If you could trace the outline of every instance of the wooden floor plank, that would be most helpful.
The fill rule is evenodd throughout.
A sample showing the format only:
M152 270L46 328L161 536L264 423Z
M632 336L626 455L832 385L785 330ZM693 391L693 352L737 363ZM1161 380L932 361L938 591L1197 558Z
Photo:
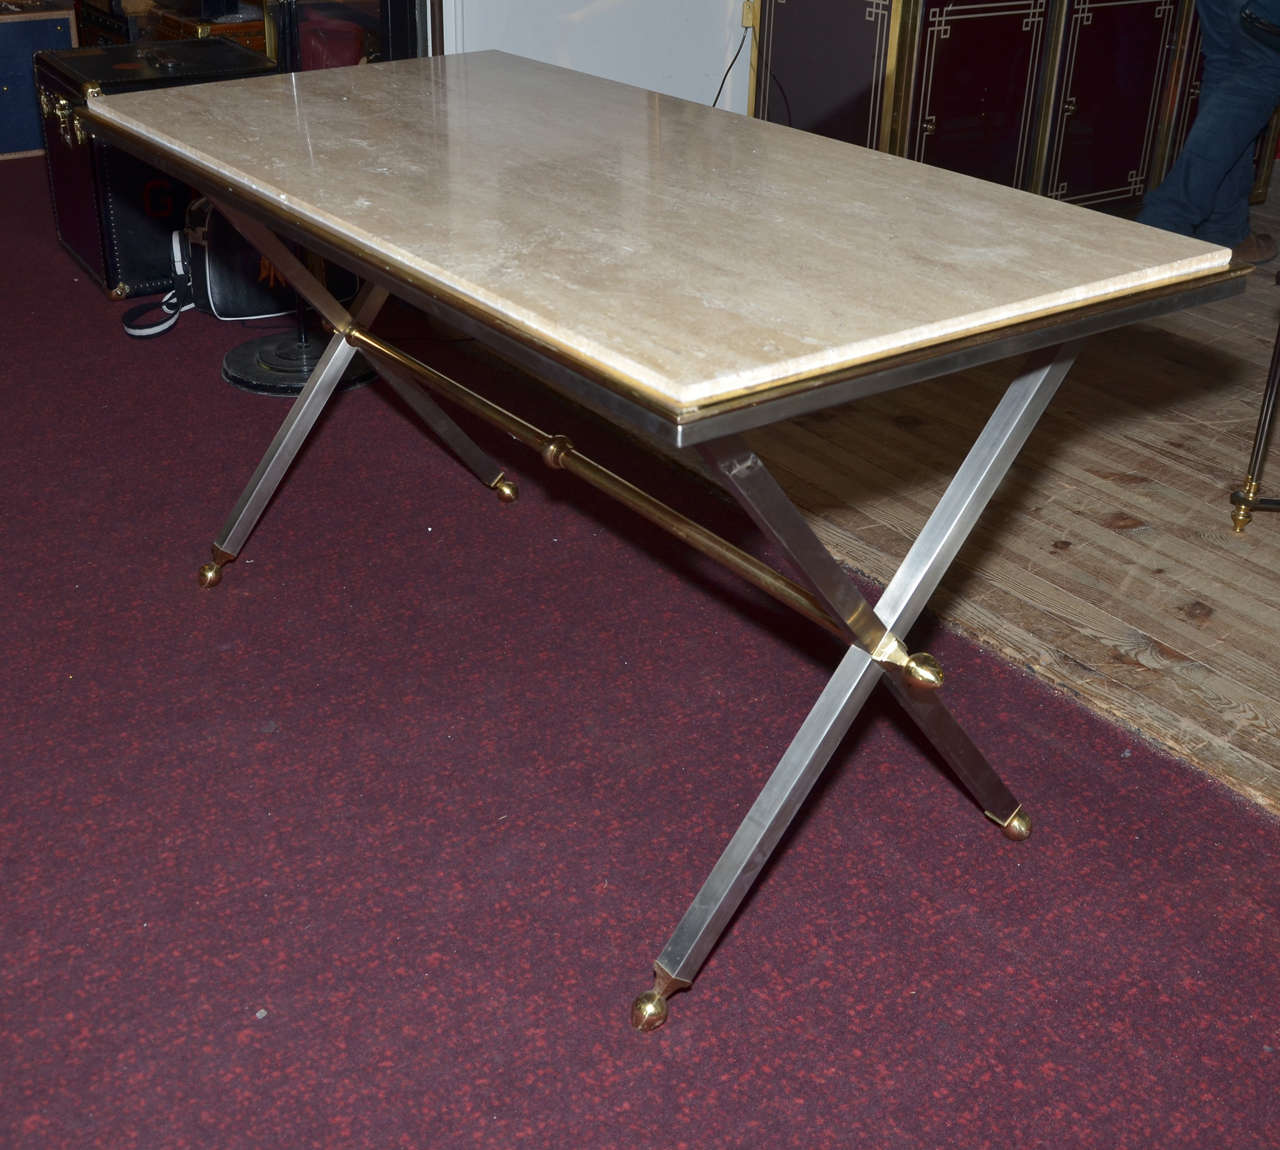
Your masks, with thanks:
M1231 530L1229 494L1244 478L1280 314L1274 267L1254 273L1243 296L1092 339L930 604L945 622L1226 783L1247 798L1280 813L1280 671L1273 654L1280 646L1280 514L1259 513L1243 535ZM849 567L883 583L889 579L1017 366L992 365L752 435L752 442L807 515L819 536ZM1263 494L1280 487L1280 459L1269 459ZM1280 235L1280 213L1263 208L1254 220Z

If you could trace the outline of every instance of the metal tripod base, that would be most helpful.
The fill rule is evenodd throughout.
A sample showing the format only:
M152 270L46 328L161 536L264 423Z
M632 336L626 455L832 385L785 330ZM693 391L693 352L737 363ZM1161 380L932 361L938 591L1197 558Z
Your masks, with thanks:
M291 331L251 339L231 349L224 357L222 371L224 381L254 393L281 396L293 396L300 393L324 351L329 339L320 333ZM344 371L337 388L343 390L371 383L377 374L361 359L357 359Z

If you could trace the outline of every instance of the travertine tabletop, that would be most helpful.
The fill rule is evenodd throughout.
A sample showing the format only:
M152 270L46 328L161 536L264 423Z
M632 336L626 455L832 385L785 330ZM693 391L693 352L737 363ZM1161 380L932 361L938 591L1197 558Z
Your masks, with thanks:
M593 375L674 413L936 342L1226 267L1229 251L1106 215L786 128L500 53L484 52L126 93L91 100L88 115L156 143L221 181L345 241L408 282L444 292L590 368Z

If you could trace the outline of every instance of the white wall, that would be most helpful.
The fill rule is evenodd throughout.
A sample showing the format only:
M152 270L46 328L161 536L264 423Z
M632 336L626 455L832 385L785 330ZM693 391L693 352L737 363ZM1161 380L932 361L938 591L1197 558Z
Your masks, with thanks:
M742 0L444 0L444 42L447 53L495 48L710 105L742 37ZM751 45L748 39L726 82L718 107L746 113Z

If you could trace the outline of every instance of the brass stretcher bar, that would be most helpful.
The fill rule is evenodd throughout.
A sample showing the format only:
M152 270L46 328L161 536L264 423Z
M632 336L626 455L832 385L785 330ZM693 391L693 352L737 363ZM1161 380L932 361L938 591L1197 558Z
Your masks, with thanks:
M402 368L473 414L483 418L539 454L546 466L573 474L713 560L725 566L765 593L841 638L847 639L853 626L834 619L816 595L702 525L666 505L578 451L567 437L545 432L437 370L366 331L354 328L341 333L346 342L380 362ZM875 660L887 665L901 666L921 685L941 686L942 674L937 662L927 654L910 655L901 641L875 622L869 610L863 616L870 631L860 638ZM504 501L515 501L516 485L504 475L490 483Z

